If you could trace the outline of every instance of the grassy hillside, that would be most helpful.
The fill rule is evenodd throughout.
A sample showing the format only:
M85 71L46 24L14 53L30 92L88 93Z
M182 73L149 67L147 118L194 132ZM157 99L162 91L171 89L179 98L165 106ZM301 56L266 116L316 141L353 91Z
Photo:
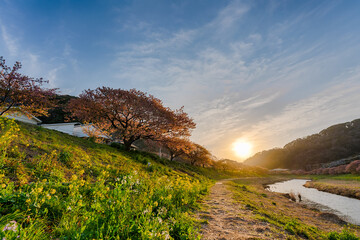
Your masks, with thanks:
M15 122L0 118L0 228L0 238L16 239L19 235L19 239L194 239L198 238L196 223L188 214L198 206L198 201L207 191L212 182L204 174L218 176L217 171L197 168L159 158L153 155L139 152L126 152L107 146L39 127ZM223 172L223 178L228 176Z
M247 164L259 166L269 168L269 169L276 168L301 169L311 170L320 167L322 163L328 163L337 160L355 155L360 153L360 119L359 119L345 123L334 125L316 134L292 141L283 147L269 150L258 153L244 162Z

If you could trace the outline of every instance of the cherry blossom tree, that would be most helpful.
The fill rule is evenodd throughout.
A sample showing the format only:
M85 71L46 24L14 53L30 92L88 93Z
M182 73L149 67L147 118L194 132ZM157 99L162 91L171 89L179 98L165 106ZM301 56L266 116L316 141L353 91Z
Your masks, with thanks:
M204 166L212 162L212 156L210 152L204 147L198 144L194 144L194 150L193 150L187 154L187 158L189 159L191 165L200 164Z
M355 160L357 161L353 161L347 165L345 169L346 173L350 173L354 174L357 173L357 168L360 167L360 160Z
M164 106L161 100L143 92L135 89L127 90L105 87L101 87L94 90L86 90L76 99L71 100L69 104L69 109L75 117L85 122L93 123L98 128L105 132L114 140L120 140L123 142L125 149L129 150L133 142L139 139L149 139L157 141L169 137L185 137L190 136L191 131L196 126L192 119L181 108L177 110L172 110Z
M7 66L3 57L0 57L0 116L6 113L17 111L19 111L19 106L25 114L43 115L47 115L47 110L55 105L53 100L54 98L56 89L47 89L41 88L42 84L48 83L41 78L32 78L18 72L22 66L20 62L16 62L11 68Z
M182 155L191 154L189 153L195 150L195 146L188 138L170 137L172 138L167 138L161 141L163 146L165 146L168 150L170 154L170 158L171 162L175 158Z

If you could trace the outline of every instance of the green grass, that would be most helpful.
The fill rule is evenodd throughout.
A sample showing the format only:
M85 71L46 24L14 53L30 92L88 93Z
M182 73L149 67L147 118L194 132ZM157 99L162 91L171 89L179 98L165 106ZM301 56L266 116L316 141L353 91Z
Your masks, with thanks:
M347 181L360 181L360 175L348 174L344 174L342 175L317 175L311 176L311 179L315 180L324 179L344 180Z
M71 239L199 239L198 224L191 214L197 208L202 197L206 194L213 181L203 175L216 175L216 170L208 170L162 159L154 155L141 152L126 152L112 147L43 128L15 122L0 118L0 239Z
M360 181L360 175L350 174L332 175L297 175L289 174L283 175L279 174L276 174L272 175L269 176L273 177L281 177L289 179L307 179L311 180L330 179L338 180L355 181Z

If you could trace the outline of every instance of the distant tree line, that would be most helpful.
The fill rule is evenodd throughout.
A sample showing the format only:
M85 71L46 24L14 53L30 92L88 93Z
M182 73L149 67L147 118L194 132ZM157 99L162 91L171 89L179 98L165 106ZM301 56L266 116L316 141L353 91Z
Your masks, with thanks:
M360 160L355 160L347 164L345 164L334 167L323 168L319 168L308 171L304 170L293 170L285 173L300 175L309 175L307 174L314 175L331 175L350 174L360 174Z
M316 169L327 163L351 156L355 155L360 153L360 119L350 122L334 125L315 134L302 138L296 140L289 143L282 148L277 148L260 152L251 157L245 161L246 164L259 166L271 169L278 168L311 170Z

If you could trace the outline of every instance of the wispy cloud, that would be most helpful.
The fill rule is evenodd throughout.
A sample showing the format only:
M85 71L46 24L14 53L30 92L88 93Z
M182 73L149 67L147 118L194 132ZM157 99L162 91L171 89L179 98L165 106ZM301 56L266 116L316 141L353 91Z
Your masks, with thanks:
M8 52L9 56L6 60L8 65L12 65L11 61L20 61L23 67L21 71L25 74L31 77L37 78L41 77L49 81L49 85L44 86L46 87L55 88L59 87L58 73L67 66L63 63L58 61L58 59L49 59L45 60L40 53L36 53L27 49L20 44L23 39L19 36L10 34L7 28L1 22L0 24L1 35L5 46ZM72 57L72 49L69 44L64 46L63 56L66 61L70 63L73 69L77 69L77 63L76 59ZM69 92L66 88L61 91Z
M79 71L79 63L77 59L77 58L74 57L74 50L69 43L65 43L65 45L63 51L63 59L64 61L69 63L73 70L77 72ZM63 63L61 68L63 68L65 67L65 63L64 65ZM59 69L58 66L56 69L60 70Z
M338 80L321 91L316 93L309 97L289 104L275 116L269 116L262 120L251 126L251 129L244 131L244 135L263 146L263 148L269 148L275 146L281 147L289 141L289 139L294 139L318 132L324 128L331 125L352 120L359 117L360 107L357 103L360 99L359 93L360 89L359 81L360 77L360 67L334 78Z
M1 33L3 41L8 51L11 56L16 56L18 52L17 41L15 37L10 34L5 26L1 23L0 24Z
M64 68L65 66L66 65L61 65L57 67L52 69L46 74L45 79L47 79L49 82L50 88L56 88L58 87L57 80L57 76L58 72ZM61 93L64 94L68 94L70 92L69 89L61 89Z
M216 29L217 33L229 33L229 29L233 28L236 23L242 18L244 14L248 12L250 8L249 6L244 4L243 1L237 0L230 2L225 8L221 9L217 17L212 21L211 21L207 27L211 28Z

